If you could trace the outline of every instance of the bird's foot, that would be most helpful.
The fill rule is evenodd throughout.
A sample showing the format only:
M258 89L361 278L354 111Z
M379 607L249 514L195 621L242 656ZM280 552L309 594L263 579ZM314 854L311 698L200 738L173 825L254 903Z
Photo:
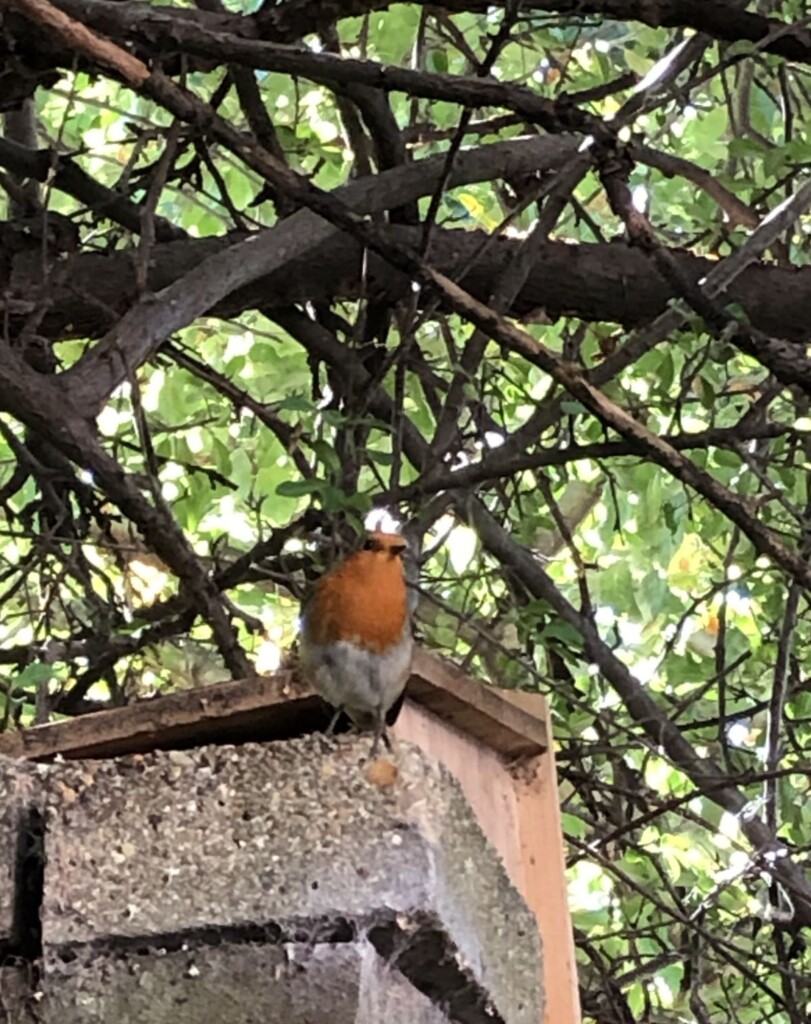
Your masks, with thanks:
M328 754L334 750L336 741L335 732L335 728L343 710L340 706L335 711L325 731L321 736L321 744L323 753Z
M335 751L337 744L337 739L335 736L324 733L319 734L319 741L322 753L325 755L329 755Z
M381 739L388 753L393 753L393 749L392 744L386 729L385 722L380 722L375 729L373 742L370 754L370 760L374 760L378 752Z

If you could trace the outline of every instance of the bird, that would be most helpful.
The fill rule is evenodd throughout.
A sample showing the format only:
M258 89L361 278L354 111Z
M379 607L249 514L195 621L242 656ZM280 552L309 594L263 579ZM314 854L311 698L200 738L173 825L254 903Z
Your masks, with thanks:
M302 605L299 642L299 657L303 673L318 694L337 710L327 731L330 736L342 711L346 712L358 730L375 730L371 757L375 757L381 738L390 747L386 731L386 714L401 698L410 673L413 650L410 608L403 566L403 556L407 546L405 538L398 534L370 531L362 548L349 555L338 566L319 578Z

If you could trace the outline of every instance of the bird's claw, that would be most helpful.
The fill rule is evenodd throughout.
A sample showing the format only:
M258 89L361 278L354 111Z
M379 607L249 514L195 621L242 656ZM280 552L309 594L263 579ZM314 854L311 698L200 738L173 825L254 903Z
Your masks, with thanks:
M373 742L370 754L370 760L374 760L377 755L381 739L388 753L393 753L393 749L392 744L386 729L385 722L380 722L375 729Z

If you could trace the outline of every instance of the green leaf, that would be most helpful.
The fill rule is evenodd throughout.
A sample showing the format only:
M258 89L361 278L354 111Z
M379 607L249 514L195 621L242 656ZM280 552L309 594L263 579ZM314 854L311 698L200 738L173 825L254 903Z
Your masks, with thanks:
M35 687L39 683L49 680L54 677L54 666L40 662L33 662L20 670L15 677L15 684L20 687L25 688Z
M304 395L296 394L287 396L275 405L278 411L296 412L312 412L314 408L313 401Z
M298 480L289 480L280 482L275 490L276 494L282 497L300 497L320 492L327 486L323 480L319 479L300 479Z
M429 70L435 73L445 74L448 70L448 57L445 50L437 49L431 49L427 55L427 66Z

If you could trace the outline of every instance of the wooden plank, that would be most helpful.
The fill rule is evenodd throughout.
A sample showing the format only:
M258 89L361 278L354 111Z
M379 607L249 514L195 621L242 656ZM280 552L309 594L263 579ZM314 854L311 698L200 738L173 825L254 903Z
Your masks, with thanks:
M0 735L0 754L37 760L59 754L67 758L106 757L155 749L176 749L211 742L240 742L283 738L307 731L306 725L318 721L321 727L328 717L320 701L309 688L295 681L289 672L274 676L228 682L136 702L123 708L110 709L71 719Z
M573 932L567 898L564 851L556 766L553 748L544 755L533 759L524 767L531 770L516 773L515 786L521 855L526 879L526 889L522 890L524 897L535 912L541 933L546 940L544 946L544 966L547 996L544 1024L580 1024L581 1015ZM548 734L551 735L551 723L545 701L539 697L538 710L547 717Z
M426 707L444 721L448 721L507 757L519 757L536 755L546 750L548 745L545 718L531 712L513 700L514 695L508 691L484 685L468 676L451 663L419 648L415 653L407 694L410 699Z
M59 754L67 758L107 757L153 749L174 749L212 742L224 743L281 739L325 729L332 713L306 684L299 682L288 670L274 676L227 682L162 696L76 718L0 735L0 754L37 760ZM418 649L407 693L412 699L432 708L439 717L474 735L504 755L515 757L539 752L546 748L546 722L509 701L501 692L473 680L435 656Z

